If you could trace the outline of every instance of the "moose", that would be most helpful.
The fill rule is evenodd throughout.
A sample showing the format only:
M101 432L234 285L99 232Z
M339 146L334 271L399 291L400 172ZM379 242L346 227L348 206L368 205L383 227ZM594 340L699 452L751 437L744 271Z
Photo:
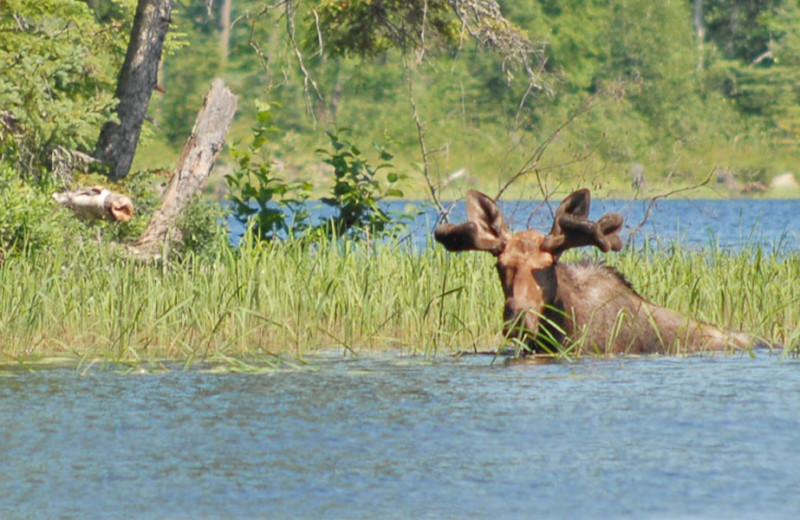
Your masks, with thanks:
M591 198L589 189L581 189L568 196L557 208L551 230L545 236L533 229L511 234L497 204L485 194L471 189L466 196L467 223L459 224L443 223L435 229L434 238L449 251L487 251L497 258L496 266L505 297L504 314L504 334L525 346L524 353L543 354L566 352L573 354L673 354L748 349L759 345L755 338L745 333L724 330L714 325L689 318L650 302L637 293L620 272L597 261L559 262L560 256L569 249L592 245L604 252L621 250L623 245L619 234L624 218L618 213L604 214L597 222L588 219Z

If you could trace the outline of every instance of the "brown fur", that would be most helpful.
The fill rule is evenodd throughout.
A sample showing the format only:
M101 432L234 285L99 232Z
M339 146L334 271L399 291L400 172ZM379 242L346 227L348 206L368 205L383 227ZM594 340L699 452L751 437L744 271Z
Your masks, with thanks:
M599 263L587 262L564 264L558 262L560 254L569 248L593 245L605 251L621 249L622 245L617 234L622 225L622 218L615 214L604 215L597 223L587 220L590 199L588 189L571 194L558 208L553 228L547 235L530 230L515 234L509 232L498 208L490 198L480 192L470 191L467 197L468 222L460 225L444 224L435 230L435 238L450 251L476 250L489 252L497 257L497 269L505 296L504 316L506 335L522 340L532 352L551 352L567 350L571 353L623 354L682 353L750 348L756 340L745 333L725 331L713 325L688 318L646 300L636 292L620 273Z
M543 313L559 325L564 334L550 329L549 335L556 338L562 345L573 345L580 353L625 354L679 353L752 347L753 340L745 334L724 331L712 325L691 319L647 301L635 291L619 272L597 263L559 264L554 267L557 290L551 306ZM537 337L530 343L534 350L545 350L542 337ZM547 327L547 319L543 322L540 327Z

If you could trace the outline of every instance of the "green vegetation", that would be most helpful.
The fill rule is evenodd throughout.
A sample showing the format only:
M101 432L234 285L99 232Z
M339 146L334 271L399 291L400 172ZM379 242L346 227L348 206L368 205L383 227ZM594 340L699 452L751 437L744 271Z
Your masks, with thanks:
M155 94L134 170L172 168L212 78L221 75L240 97L240 112L231 137L245 141L258 116L258 103L279 102L274 119L282 135L269 145L290 182L305 182L326 192L317 149L327 144L326 132L343 127L353 129L350 139L364 149L388 135L394 139L395 165L409 174L406 196L426 197L421 154L409 96L413 95L426 140L428 169L436 187L454 171L466 168L468 182L490 191L518 171L536 148L558 131L534 170L549 187L587 185L615 196L630 190L631 165L643 165L650 190L693 184L717 168L734 171L742 182L768 182L774 175L795 168L795 150L800 124L800 61L800 8L789 0L667 0L498 2L514 33L528 38L523 52L537 68L534 75L508 65L507 56L469 37L449 5L460 2L428 1L343 2L324 0L297 2L287 13L286 4L249 0L235 0L229 17L223 16L224 2L183 2L174 12L159 82L164 92ZM39 178L85 170L99 130L114 106L113 92L135 8L136 0L3 0L0 17L0 160L22 174ZM522 196L538 192L538 183L527 177L512 190ZM236 161L226 157L218 169L217 183L232 169ZM449 183L453 198L464 193L464 181ZM578 111L582 114L561 130L560 126ZM591 110L580 110L591 98Z
M378 203L390 197L402 197L404 193L394 186L404 177L394 171L390 162L394 157L388 149L388 144L375 147L381 164L373 165L358 147L344 137L345 131L329 132L330 148L317 150L331 170L333 182L329 194L320 200L334 214L317 222L312 222L307 204L312 195L310 182L289 182L274 170L271 153L264 150L268 135L277 132L271 124L271 106L260 106L252 142L246 149L232 148L230 153L236 162L233 172L226 176L234 217L245 226L252 225L255 239L268 241L290 236L297 238L316 235L341 236L361 239L373 235L390 235L402 229L402 215L394 220Z
M448 185L445 196L461 197L468 182L491 193L523 167L534 150L558 130L533 171L514 186L510 195L527 196L538 193L537 173L547 188L587 185L604 194L617 196L631 193L631 166L642 165L651 192L698 183L716 169L732 171L740 181L767 184L774 175L796 168L795 151L800 123L798 84L800 80L800 8L787 0L758 1L704 0L700 21L705 39L699 40L693 0L668 0L499 2L503 13L530 42L542 42L529 54L546 56L532 89L529 74L504 67L504 58L481 47L464 34L444 2L432 2L424 43L410 22L419 18L421 2L299 2L294 38L303 57L302 66L291 44L287 49L284 27L286 12L280 9L263 10L263 2L234 1L228 56L222 59L218 44L223 35L219 8L209 16L200 5L176 12L176 23L188 44L166 59L163 79L167 92L154 101L153 110L162 127L137 156L139 166L170 165L176 153L152 154L148 150L164 151L166 134L179 145L191 125L193 115L211 76L222 75L242 97L242 107L233 134L243 139L258 112L255 105L257 99L280 102L273 119L284 135L269 145L291 181L302 181L326 192L315 150L326 144L326 131L335 126L352 128L351 140L364 148L388 134L394 139L395 165L410 174L405 193L418 199L427 197L418 137L409 96L413 94L429 153L426 158L433 183L438 187L450 173L465 168L470 175ZM394 34L375 20L375 5L383 6L397 29ZM177 104L185 109L182 116L172 111ZM577 111L580 115L560 129Z
M189 366L196 363L227 364L302 358L330 349L357 354L389 349L408 354L449 355L463 351L494 349L501 344L502 296L490 255L454 255L435 247L416 253L394 242L372 249L368 244L337 240L310 247L297 241L267 243L246 241L240 250L227 250L212 261L187 261L183 264L147 265L122 259L105 249L64 247L42 254L9 258L0 271L0 323L2 364L26 363L52 357L134 365L178 360ZM800 266L800 254L782 255L756 248L736 256L716 249L706 252L687 252L676 246L669 254L645 248L607 256L607 260L622 271L644 296L673 309L730 327L744 329L773 342L799 345L800 314L794 279Z
M514 174L533 151L593 95L593 108L561 130L536 170L552 183L588 184L612 190L628 189L631 164L643 164L651 186L695 182L717 167L733 170L745 181L764 181L795 166L794 150L800 127L797 87L800 71L800 8L789 0L667 0L499 2L500 11L513 24L507 35L527 38L520 52L539 68L531 75L485 42L470 38L450 5L471 2L419 1L341 2L330 0L299 2L294 7L255 0L235 0L227 17L224 2L185 2L175 9L159 82L164 91L153 98L145 140L137 156L137 169L172 168L212 77L223 76L243 102L233 136L243 140L258 115L257 102L280 102L276 119L283 136L271 145L292 179L318 185L319 156L313 152L326 142L326 132L340 126L353 129L352 140L364 147L389 135L395 139L398 164L411 173L410 194L425 197L419 166L422 161L408 94L413 94L428 143L431 174L437 182L456 169L467 168L471 182L489 188ZM0 160L21 173L39 176L82 166L80 153L92 153L97 133L114 106L113 92L135 8L136 0L4 0L0 20L0 105L2 109ZM496 30L501 24L485 23L481 28Z
M400 187L408 198L427 198L430 184L445 197L459 198L470 184L490 193L523 170L506 196L526 196L590 185L597 196L631 194L631 169L644 172L648 191L658 193L696 183L718 169L733 173L740 182L766 185L773 176L796 167L795 151L800 124L800 8L790 0L651 0L495 2L491 0L361 1L312 0L292 3L237 0L230 2L182 2L174 10L156 91L134 165L134 172L172 169L212 78L220 75L241 99L230 142L247 142L266 103L272 104L277 137L263 144L282 173L274 188L304 186L315 197L327 197L332 188L329 166L316 150L328 146L328 133L349 127L348 140L363 151L391 136L394 168L408 176ZM42 199L91 168L96 136L114 108L113 93L138 0L2 0L0 18L0 164L36 185ZM224 153L212 181L236 193L237 185L223 186L241 158ZM468 6L481 4L494 18L476 18ZM796 197L799 190L790 188L775 195ZM450 182L453 171L468 173ZM420 130L427 154L421 151Z
M119 14L120 23L105 25L95 18L92 9L84 2L56 0L33 1L21 0L5 0L0 3L0 137L0 165L8 166L24 178L54 186L62 182L74 167L85 167L85 161L91 158L84 154L93 149L100 126L109 118L114 104L115 71L125 54L124 40L130 25L123 22L130 13L123 9Z
M596 196L632 194L631 171L643 172L645 196L697 184L717 170L728 172L738 186L767 184L774 175L795 168L800 111L800 7L791 0L650 0L578 1L408 0L266 2L255 0L176 3L154 96L132 171L114 189L133 196L138 210L133 220L122 225L79 223L49 198L56 189L108 183L92 157L101 125L114 118L114 92L138 0L0 0L0 352L10 364L54 355L122 363L169 359L193 362L309 354L330 347L358 352L381 347L426 354L496 347L501 296L488 258L448 255L437 249L413 254L397 244L370 248L380 234L391 235L397 222L376 204L390 196L460 198L469 186L492 192L514 179L504 197L532 197L587 185ZM647 249L609 258L650 298L668 307L789 344L798 344L797 303L790 292L800 259L754 249L739 255L686 253L677 248L669 256ZM211 186L251 228L240 250L228 246L219 208L199 199L183 216L177 257L158 265L130 262L113 244L138 237L158 203L157 183L174 167L211 80L219 75L239 97L239 112ZM301 203L319 197L334 215L323 223L310 223ZM798 189L790 187L772 196L798 196Z

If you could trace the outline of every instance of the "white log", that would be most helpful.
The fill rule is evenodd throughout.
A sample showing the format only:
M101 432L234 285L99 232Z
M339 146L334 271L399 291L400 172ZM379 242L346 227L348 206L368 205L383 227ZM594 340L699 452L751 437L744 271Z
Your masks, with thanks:
M52 194L53 199L60 204L71 209L77 218L85 220L108 220L114 222L126 222L132 219L134 211L134 206L130 198L124 195L114 192L102 187L97 186L88 188Z

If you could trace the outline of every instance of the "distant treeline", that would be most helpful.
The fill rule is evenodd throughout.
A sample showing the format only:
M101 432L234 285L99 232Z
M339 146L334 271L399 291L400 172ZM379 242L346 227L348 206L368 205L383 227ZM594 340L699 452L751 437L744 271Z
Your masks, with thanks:
M766 183L775 175L795 168L800 108L800 8L795 0L396 0L195 0L175 3L155 96L133 169L172 168L212 78L221 75L241 99L232 139L249 139L260 103L276 103L269 146L278 169L285 177L317 183L329 175L316 151L327 142L326 130L348 128L350 140L368 151L372 143L391 143L395 164L409 173L410 192L425 197L424 172L437 187L450 179L454 197L462 194L465 181L491 191L523 171L513 190L581 184L615 191L646 180L648 186L696 184L717 169L741 183ZM137 4L148 0L8 0L0 12L0 166L39 179L79 162L93 152L100 126L112 115L114 89ZM513 62L516 52L530 58L528 71ZM230 172L231 160L223 158L218 173ZM510 41L526 45L497 52Z
M800 7L790 0L538 0L530 2L499 1L503 14L533 42L543 47L542 83L533 89L524 74L503 69L502 59L462 35L455 44L432 45L420 64L411 50L412 67L404 67L403 53L394 47L362 57L356 53L326 54L326 40L315 31L313 8L338 2L300 2L294 36L298 52L288 42L285 10L264 11L264 1L233 0L229 17L224 14L226 2L214 2L209 12L203 1L177 11L175 38L182 45L165 59L163 70L164 95L155 102L154 116L159 125L152 138L174 148L185 138L210 77L221 73L244 101L236 133L242 138L251 124L248 111L255 100L279 102L274 122L280 131L273 144L277 157L289 175L312 180L322 173L314 152L325 139L324 130L334 124L352 130L352 140L366 146L388 135L395 140L395 154L414 174L421 161L418 135L408 94L412 92L426 140L431 173L437 181L464 167L471 181L491 189L514 175L561 124L570 121L546 150L535 172L550 182L581 183L610 189L628 187L638 171L651 183L689 184L706 178L715 168L731 172L743 182L766 182L774 175L795 168L797 139L800 127ZM143 166L154 159L139 155ZM229 32L222 22L233 19Z

